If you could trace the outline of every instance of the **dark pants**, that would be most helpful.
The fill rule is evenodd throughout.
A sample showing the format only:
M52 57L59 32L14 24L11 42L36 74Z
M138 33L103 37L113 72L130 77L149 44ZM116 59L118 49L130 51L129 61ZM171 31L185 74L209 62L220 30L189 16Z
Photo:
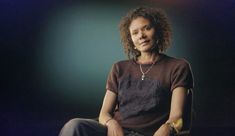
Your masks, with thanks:
M106 127L98 122L94 120L90 119L75 118L67 122L62 129L59 135L60 136L107 136L107 127ZM124 132L125 136L145 136L143 135L128 129L124 129Z

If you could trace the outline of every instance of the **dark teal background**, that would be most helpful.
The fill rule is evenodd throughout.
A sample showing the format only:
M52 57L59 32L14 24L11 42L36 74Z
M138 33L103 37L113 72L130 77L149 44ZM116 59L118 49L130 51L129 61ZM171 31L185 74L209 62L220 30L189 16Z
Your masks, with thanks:
M0 74L1 83L0 88L0 125L1 135L6 136L16 135L29 136L49 136L58 135L59 131L65 122L72 118L77 117L93 118L98 116L105 90L106 79L112 64L120 60L126 59L120 40L118 26L121 17L125 15L128 10L139 5L149 5L162 8L166 11L170 19L173 31L173 42L167 54L174 57L187 59L191 64L195 81L195 107L196 113L193 125L194 135L234 135L235 122L234 79L235 60L234 51L235 20L234 15L235 11L235 2L231 0L219 1L187 0L174 1L168 0L164 1L160 0L147 0L143 1L139 0L135 1L131 0L123 1L102 1L48 0L35 1L25 0L21 1L13 0L11 1L5 0L0 1L0 53L1 57Z

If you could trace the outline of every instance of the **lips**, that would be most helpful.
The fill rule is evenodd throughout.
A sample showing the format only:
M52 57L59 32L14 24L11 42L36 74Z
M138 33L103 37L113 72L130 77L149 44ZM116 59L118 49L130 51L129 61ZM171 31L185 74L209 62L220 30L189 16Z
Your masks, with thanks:
M142 42L140 42L140 45L144 45L148 43L149 43L150 40L146 40Z

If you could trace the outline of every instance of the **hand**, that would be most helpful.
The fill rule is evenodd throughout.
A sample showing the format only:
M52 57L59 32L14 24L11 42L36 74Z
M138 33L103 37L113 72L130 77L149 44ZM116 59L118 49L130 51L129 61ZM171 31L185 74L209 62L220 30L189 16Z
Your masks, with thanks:
M167 124L163 124L154 134L153 136L170 136L170 128Z
M107 125L108 131L107 136L124 136L123 129L122 128L116 120L113 119L109 121L106 125Z

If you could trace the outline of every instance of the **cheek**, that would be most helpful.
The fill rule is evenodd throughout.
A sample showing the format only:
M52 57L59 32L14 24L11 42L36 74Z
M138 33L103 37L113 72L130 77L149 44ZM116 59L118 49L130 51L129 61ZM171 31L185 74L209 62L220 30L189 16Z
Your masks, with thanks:
M150 31L149 33L149 37L153 39L154 39L155 35L155 32L154 31Z
M134 44L137 42L137 38L133 36L132 35L131 39Z

